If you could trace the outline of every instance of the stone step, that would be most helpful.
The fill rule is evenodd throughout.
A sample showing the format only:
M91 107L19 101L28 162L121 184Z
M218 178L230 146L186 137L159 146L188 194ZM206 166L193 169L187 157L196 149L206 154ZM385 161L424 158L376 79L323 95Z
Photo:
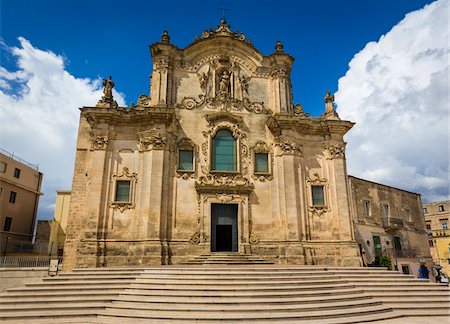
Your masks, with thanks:
M134 301L150 303L158 303L162 302L170 304L176 303L183 304L207 305L212 304L250 304L255 305L268 304L281 304L298 303L307 304L320 302L333 301L369 300L370 296L361 293L359 294L348 294L328 295L301 297L296 297L286 296L282 298L275 296L271 297L265 296L264 298L235 296L165 296L128 295L121 295L114 299L117 301Z
M370 322L383 321L391 319L399 319L402 315L394 311L389 312L380 312L365 314L358 314L354 316L350 315L345 317L332 318L334 317L320 318L310 318L303 320L300 318L290 318L284 319L278 318L262 319L264 318L256 319L242 319L244 320L235 319L231 322L260 323L267 323L290 324L294 322L297 324L342 324L357 323ZM97 318L104 324L117 324L118 317L101 315ZM149 323L149 320L145 318L135 318L137 317L130 318L122 317L126 323L131 323L135 324L144 323ZM151 319L151 324L157 324L174 323L173 319ZM220 319L214 320L200 320L196 319L195 323L205 323L224 322ZM178 319L176 323L193 322L193 320L184 320ZM51 320L49 323L54 323Z
M345 275L325 275L321 274L305 275L272 276L262 275L251 276L249 275L244 276L240 275L227 276L183 275L172 276L166 275L143 274L136 276L119 276L121 275L113 276L108 275L100 276L61 276L49 278L43 278L42 282L57 282L80 281L89 281L112 280L147 280L162 281L166 280L177 281L190 281L194 280L201 281L240 281L244 280L261 281L267 280L286 281L291 281L295 280L299 281L310 280L342 280L363 282L367 281L374 282L395 282L399 280L403 282L417 282L416 279L409 277L403 278L399 276L373 276L373 277Z
M219 312L231 312L236 313L240 312L245 313L262 311L281 312L291 311L300 312L306 312L346 308L347 309L358 307L370 307L383 305L381 302L368 299L364 300L337 301L327 302L320 301L316 303L306 304L266 304L262 305L246 304L185 304L179 303L175 304L157 303L149 303L134 301L116 301L106 307L117 309L123 309L140 311L141 310L158 312L161 311L170 311L174 313L194 312L198 313ZM17 309L21 308L23 309L22 305L16 305Z
M326 290L309 289L277 290L276 288L272 290L241 290L175 290L127 289L122 295L129 294L147 296L159 296L163 295L168 296L182 296L188 298L192 296L225 297L242 297L265 298L275 298L298 297L315 296L338 295L344 295L359 294L363 292L362 290L357 290L350 286L344 285L346 286L333 286L333 288Z
M339 270L323 270L311 271L301 270L293 272L294 271L274 271L270 272L264 271L228 271L224 272L218 271L203 271L199 270L160 271L152 270L145 270L138 272L119 271L99 272L88 271L70 272L60 272L56 278L61 277L71 277L94 276L141 276L145 275L166 276L196 276L201 275L206 277L218 275L223 276L265 276L269 277L284 276L307 276L330 275L349 276L372 277L384 277L407 278L416 278L412 275L406 275L396 272L381 271L379 272L363 272ZM425 279L424 281L429 281Z
M210 320L233 321L243 321L267 319L298 320L304 320L321 319L372 314L383 312L392 312L392 310L381 305L376 305L372 306L367 306L326 310L318 310L314 311L310 310L298 311L277 311L279 312L261 310L249 312L224 311L210 312L203 312L201 313L188 311L179 313L175 313L171 310L167 311L160 310L156 311L151 310L119 309L108 307L102 314L106 314L113 315L119 318L124 317L156 319L191 320Z
M368 273L380 271L383 272L399 273L396 271L388 271L387 268L381 267L372 267L368 268L354 267L331 267L309 266L298 266L294 265L290 266L277 265L267 266L255 266L229 267L215 266L206 267L171 266L140 267L122 267L100 268L75 268L72 272L104 272L125 271L140 272L155 271L172 273L170 272L189 271L215 271L221 273L225 273L231 271L245 271L249 272L256 271L266 271L271 272L286 271L293 272L301 270L312 272L317 271L338 271L336 270L352 271Z

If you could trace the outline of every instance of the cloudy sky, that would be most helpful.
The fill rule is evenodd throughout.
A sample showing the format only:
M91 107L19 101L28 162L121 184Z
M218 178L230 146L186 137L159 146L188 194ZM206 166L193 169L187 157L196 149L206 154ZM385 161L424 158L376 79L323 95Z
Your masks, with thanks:
M347 137L349 174L420 193L425 201L449 199L449 70L449 27L448 23L449 1L405 0L361 1L357 0L281 1L172 1L170 8L164 3L151 4L136 0L120 1L1 0L0 79L0 147L32 163L36 163L44 174L43 195L39 208L39 218L52 218L56 189L70 189L74 162L76 134L79 115L78 107L94 105L101 96L101 79L112 74L116 84L115 98L122 106L136 101L139 94L148 92L151 61L147 45L158 41L163 30L168 29L173 43L180 47L187 46L202 30L216 26L222 15L218 8L225 5L227 19L233 28L243 32L263 54L271 54L277 39L282 41L287 52L296 58L292 73L294 100L300 103L315 117L323 112L323 99L326 89L336 93L336 102L340 116L357 123Z

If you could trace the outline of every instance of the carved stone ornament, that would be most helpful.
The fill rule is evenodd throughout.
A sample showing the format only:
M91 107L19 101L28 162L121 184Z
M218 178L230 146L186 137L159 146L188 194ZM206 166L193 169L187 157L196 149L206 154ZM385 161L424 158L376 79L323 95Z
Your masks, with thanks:
M248 193L252 191L254 187L252 183L248 179L243 176L239 174L234 174L218 173L216 174L208 174L200 177L198 181L195 184L196 190L199 192L208 192L227 193L233 192L234 193Z
M225 19L222 19L216 30L211 29L203 31L201 37L201 39L210 39L208 38L218 37L222 36L229 37L236 39L240 41L245 41L246 38L244 34L237 31L231 31L230 29L230 25L228 24L227 23ZM200 39L196 39L197 42ZM251 43L250 41L247 42Z
M323 144L328 156L327 159L342 158L346 157L345 156L345 149L346 143L332 140L328 140L330 141L324 141Z
M253 233L250 235L249 242L251 245L255 245L259 244L260 240L259 236Z
M232 201L233 201L234 197L232 194L228 194L218 193L217 195L216 193L216 198L223 203L228 203Z
M277 137L274 142L275 150L275 156L290 155L302 155L303 147L301 144L293 142L294 141L281 137Z
M158 130L156 129L152 129L152 130L140 133L139 134L139 151L160 150L161 150L165 148L166 141L166 137L163 131Z
M232 112L235 111L247 111L252 113L261 114L269 114L270 110L266 109L263 102L252 102L247 98L240 100L232 98L226 93L217 95L216 97L208 97L208 98L204 95L199 95L199 99L197 100L191 97L185 97L182 102L183 103L177 105L178 108L191 110L196 109L202 109L204 108L212 110Z
M130 200L128 202L118 201L113 201L108 204L112 209L118 209L122 214L126 210L135 208L134 195L135 186L137 182L137 174L134 172L130 172L127 167L123 167L122 171L120 172L113 173L112 178L114 184L113 188L115 188L116 181L121 180L129 180L131 185L130 188L130 197L129 195Z
M94 136L91 136L91 150L105 150L109 141L107 136L96 135L92 135Z
M305 113L304 110L303 106L299 104L293 104L292 107L293 115L299 117L310 117L310 113Z
M195 232L195 233L191 235L189 239L189 243L195 245L199 244L201 241L200 234L197 232Z
M312 185L325 185L327 183L327 179L323 178L321 178L317 172L312 175L314 176L309 176L311 177L307 178L307 182L311 184Z
M151 100L149 96L144 94L143 94L139 96L138 100L137 107L148 108L151 106Z
M253 232L253 221L251 220L249 220L249 230L250 234L249 238L249 242L251 245L255 245L259 244L260 240L260 237Z
M329 209L329 208L325 206L309 206L308 209L308 211L320 217L321 216L330 210Z

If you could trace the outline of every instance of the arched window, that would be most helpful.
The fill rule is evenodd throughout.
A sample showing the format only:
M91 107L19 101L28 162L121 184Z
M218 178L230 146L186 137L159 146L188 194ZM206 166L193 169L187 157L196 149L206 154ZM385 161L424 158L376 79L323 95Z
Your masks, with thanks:
M229 130L221 129L217 133L213 139L212 146L212 170L219 171L237 171L236 145L236 141Z

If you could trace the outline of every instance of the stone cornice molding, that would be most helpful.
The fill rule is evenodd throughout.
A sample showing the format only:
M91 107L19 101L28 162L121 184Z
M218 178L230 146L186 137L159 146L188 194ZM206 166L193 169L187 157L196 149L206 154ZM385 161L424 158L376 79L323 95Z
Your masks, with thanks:
M86 118L86 119L93 129L96 124L107 124L111 125L122 124L131 124L136 125L160 123L169 126L175 117L175 112L173 108L157 107L153 107L146 109L136 109L132 107L113 109L105 109L94 107L84 107L80 108L82 117Z
M344 135L353 127L354 123L349 121L339 120L327 120L320 118L312 118L305 115L299 116L295 116L287 114L275 114L268 118L266 124L273 134L281 134L282 130L290 129L300 133L315 135L337 134L340 136Z

